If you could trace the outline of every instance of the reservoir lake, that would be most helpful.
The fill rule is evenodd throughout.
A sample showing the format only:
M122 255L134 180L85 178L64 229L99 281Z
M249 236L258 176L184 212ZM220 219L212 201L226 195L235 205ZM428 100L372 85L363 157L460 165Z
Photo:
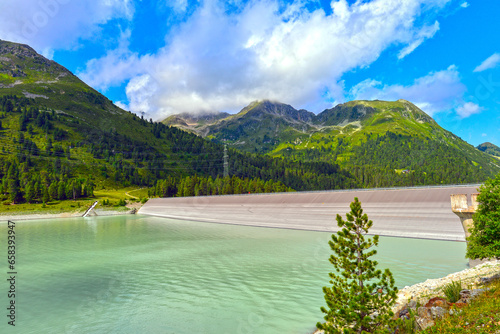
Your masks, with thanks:
M328 245L332 233L205 223L135 215L101 217L16 221L16 330L20 333L170 333L180 334L197 333L215 334L254 333L273 334L277 333L304 334L313 332L317 321L323 321L320 307L325 305L321 288L329 283L328 273L334 269L327 259L332 253ZM400 288L468 268L465 257L466 243L457 242L386 237L380 237L377 259L380 269L390 268ZM0 301L3 311L0 332L10 329L6 317L8 282L2 278ZM7 223L3 221L0 225L1 245L7 245ZM7 246L2 246L3 275L7 278ZM332 215L332 225L336 223Z

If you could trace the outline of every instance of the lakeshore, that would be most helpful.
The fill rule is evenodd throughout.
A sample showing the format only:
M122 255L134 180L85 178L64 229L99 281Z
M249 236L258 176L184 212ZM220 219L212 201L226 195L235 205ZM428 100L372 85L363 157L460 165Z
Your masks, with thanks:
M56 213L32 213L20 212L16 214L8 214L0 215L0 222L13 221L37 220L42 219L59 219L76 218L81 217L85 211L86 210L81 210L77 211ZM135 214L142 204L138 203L133 203L127 206L125 210L96 209L95 210L98 216L108 216L130 214Z

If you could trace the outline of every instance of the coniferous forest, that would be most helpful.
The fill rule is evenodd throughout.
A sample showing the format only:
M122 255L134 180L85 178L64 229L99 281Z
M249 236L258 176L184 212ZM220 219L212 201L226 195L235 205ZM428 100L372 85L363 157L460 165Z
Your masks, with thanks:
M352 174L334 163L324 162L305 162L240 152L230 148L228 161L231 177L223 179L223 145L211 142L193 134L133 115L131 117L136 126L143 128L148 136L155 140L150 143L130 137L113 129L107 130L92 128L71 115L40 106L32 99L10 95L0 97L0 112L2 149L0 163L0 200L14 203L45 203L52 200L75 199L91 196L95 188L105 185L120 187L132 186L151 187L150 196L189 196L200 195L337 189L353 188L362 186Z

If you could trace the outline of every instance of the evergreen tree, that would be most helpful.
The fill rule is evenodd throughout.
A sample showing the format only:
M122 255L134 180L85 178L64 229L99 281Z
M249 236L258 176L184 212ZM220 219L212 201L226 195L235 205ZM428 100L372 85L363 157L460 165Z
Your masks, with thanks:
M25 199L28 203L32 203L34 201L35 195L35 190L34 185L32 181L31 181L27 183L25 189Z
M45 151L47 155L51 155L52 152L51 151L53 147L51 138L50 137L47 139L47 143L46 146Z
M58 185L57 192L57 199L62 200L64 200L66 197L66 183L64 181L60 181Z
M14 107L11 101L12 100L7 100L5 107L5 111L8 113L12 112L14 111Z
M43 187L42 194L42 199L43 203L48 203L50 200L49 192L47 188L48 187Z
M71 199L75 200L76 198L75 189L75 185L74 180L69 180L65 187L65 196L67 199Z
M329 259L338 273L330 273L332 287L324 287L325 299L328 309L322 306L321 310L325 314L326 323L318 323L317 327L328 333L368 333L376 331L385 331L388 323L393 314L390 307L395 303L397 290L391 272L387 269L383 272L376 268L378 262L368 259L376 254L376 250L369 250L373 247L378 245L378 236L364 239L373 222L363 212L360 201L356 197L350 206L351 212L346 214L347 221L343 220L341 216L337 214L337 223L342 230L338 231L336 235L332 234L332 240L328 242L334 254Z
M21 198L21 194L19 184L19 180L16 178L14 178L9 180L8 189L9 187L9 197L11 201L15 204L19 202Z
M50 200L53 200L58 199L58 188L57 181L56 183L55 181L51 183L48 189L49 196Z
M478 199L479 204L478 209L473 218L474 225L471 230L471 234L468 240L466 255L469 259L500 258L500 172L495 178L487 180L480 188Z

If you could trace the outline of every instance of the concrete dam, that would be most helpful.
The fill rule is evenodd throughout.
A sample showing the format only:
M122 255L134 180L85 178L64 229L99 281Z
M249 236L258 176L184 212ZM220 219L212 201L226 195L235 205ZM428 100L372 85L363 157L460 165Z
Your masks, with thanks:
M404 237L456 241L465 241L465 235L460 219L452 211L450 199L451 194L467 194L478 193L479 184L471 185L437 186L424 187L327 191L213 196L162 198L150 199L137 213L141 214L169 218L215 223L331 232L338 231L336 215L341 214L345 219L345 213L350 211L349 205L357 196L361 202L363 210L374 223L369 233L384 236Z

